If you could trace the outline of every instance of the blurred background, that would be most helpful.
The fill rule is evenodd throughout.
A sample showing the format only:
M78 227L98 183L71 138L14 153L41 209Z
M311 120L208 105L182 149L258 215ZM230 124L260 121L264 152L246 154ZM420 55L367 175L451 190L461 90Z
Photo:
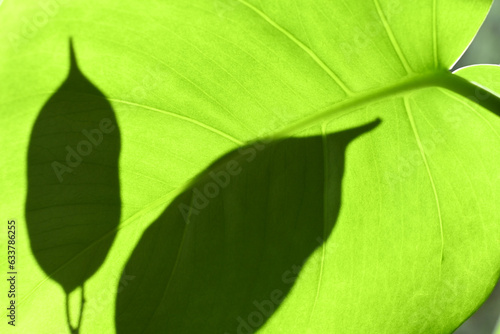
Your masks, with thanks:
M454 67L453 70L469 65L480 64L500 64L500 0L495 0L490 12L480 31L464 54ZM500 317L500 284L499 282L490 297L481 308L458 329L453 334L500 334L500 324L497 324Z
M466 66L476 64L500 64L500 0L495 0L486 20L483 24L475 38L469 47L454 67L453 70Z

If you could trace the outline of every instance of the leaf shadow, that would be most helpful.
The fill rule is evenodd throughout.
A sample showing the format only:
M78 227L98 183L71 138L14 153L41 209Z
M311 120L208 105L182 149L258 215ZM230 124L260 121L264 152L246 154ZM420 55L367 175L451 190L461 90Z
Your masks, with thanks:
M43 106L32 128L27 157L27 174L28 186L25 210L27 226L31 249L39 265L47 275L61 285L66 295L66 311L68 325L72 333L78 333L82 317L85 300L83 286L86 280L94 274L104 261L113 242L120 219L121 205L118 166L120 150L120 133L113 109L102 93L85 76L78 67L76 56L70 39L70 71L65 81ZM69 294L81 286L78 325L73 327L70 319Z
M254 333L273 315L294 284L303 264L311 255L331 234L340 211L342 182L344 173L346 148L353 140L375 128L380 123L378 119L362 126L324 136L284 139L273 141L259 141L233 151L216 161L203 172L176 198L144 233L122 272L138 277L132 284L117 289L115 322L117 334L139 333L212 334Z

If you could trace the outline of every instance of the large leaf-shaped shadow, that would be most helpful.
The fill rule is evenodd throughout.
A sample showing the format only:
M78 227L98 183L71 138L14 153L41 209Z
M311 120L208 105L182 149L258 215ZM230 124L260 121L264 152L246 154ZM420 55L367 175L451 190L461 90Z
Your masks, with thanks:
M344 171L346 146L354 139L378 125L378 120L369 124L323 137L295 138L269 142L258 142L231 152L216 162L200 175L190 186L171 203L160 217L146 230L123 271L138 278L118 289L115 318L118 334L132 333L213 334L253 333L272 315L291 288L302 264L329 237L339 212L341 201L341 183Z
M80 308L80 324L83 307L83 284L101 266L114 239L115 231L120 219L121 205L119 187L118 162L120 147L120 134L112 108L103 95L79 70L73 48L70 41L70 53L71 65L68 77L53 96L48 100L39 114L33 127L29 145L28 158L28 190L26 204L26 217L32 252L45 273L61 285L67 296L80 285L82 288L82 304ZM71 323L67 304L68 322L71 328Z

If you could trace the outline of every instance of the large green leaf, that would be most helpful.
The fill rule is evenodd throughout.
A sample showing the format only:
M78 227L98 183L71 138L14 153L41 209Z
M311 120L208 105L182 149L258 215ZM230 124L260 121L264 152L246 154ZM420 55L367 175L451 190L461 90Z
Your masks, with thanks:
M67 333L63 289L40 267L31 249L24 212L27 189L28 149L32 127L45 104L69 74L67 42L72 35L81 72L105 95L114 109L121 134L120 175L121 219L116 238L102 267L85 282L85 305L80 333L135 332L136 320L141 321L146 333L165 329L188 334L193 320L201 333L238 332L239 318L247 321L255 305L245 302L280 289L285 297L271 316L257 326L261 333L450 333L482 303L500 274L500 219L497 207L499 184L499 97L476 88L500 92L500 68L492 66L470 67L452 75L447 72L469 43L487 13L491 1L55 1L39 4L37 1L6 2L0 8L0 117L6 130L3 139L1 212L18 220L19 274L18 333ZM237 148L264 135L272 138L265 150L199 215L200 224L179 225L177 204L192 196L189 187L214 170L206 167L237 154ZM342 132L381 118L380 125L352 141L346 152L342 184L335 166L344 166L344 156L334 138ZM82 263L98 247L110 243L114 229L60 267L57 273L68 273L72 263ZM289 264L305 261L293 286L280 280ZM203 268L217 277L240 264L225 281L204 280L186 273L203 273ZM219 244L213 246L209 238L232 245L248 245L252 252L241 251L234 257ZM72 322L78 317L80 299L74 298L70 307ZM262 257L244 262L246 256L262 249ZM133 308L144 309L148 318L135 318ZM243 227L233 235L219 224ZM267 240L264 222L275 228ZM248 282L252 275L261 283L255 288ZM141 268L138 264L157 263L153 268ZM217 289L236 294L217 296ZM306 231L303 224L310 221L313 231ZM314 206L325 209L311 216ZM323 193L306 189L318 189L318 175ZM250 228L249 218L261 225ZM205 312L213 298L212 313ZM307 163L300 158L308 155L313 159ZM159 270L166 279L151 274ZM174 318L164 311L173 308ZM124 302L133 309L124 312ZM271 211L257 210L268 205Z

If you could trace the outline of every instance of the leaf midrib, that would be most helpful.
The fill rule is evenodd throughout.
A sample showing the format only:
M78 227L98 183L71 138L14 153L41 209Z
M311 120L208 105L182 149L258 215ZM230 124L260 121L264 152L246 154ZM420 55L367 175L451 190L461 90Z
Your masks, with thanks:
M490 99L480 100L475 98L477 90L484 90L482 87L464 78L452 73L447 70L435 70L430 72L417 74L406 78L392 85L386 86L382 88L366 91L345 99L307 117L300 119L269 136L276 139L289 137L311 127L345 115L351 112L355 109L362 107L370 103L376 102L391 97L397 97L409 92L432 87L440 87L453 92L464 97L489 110L496 109L500 110L500 97L489 90Z

